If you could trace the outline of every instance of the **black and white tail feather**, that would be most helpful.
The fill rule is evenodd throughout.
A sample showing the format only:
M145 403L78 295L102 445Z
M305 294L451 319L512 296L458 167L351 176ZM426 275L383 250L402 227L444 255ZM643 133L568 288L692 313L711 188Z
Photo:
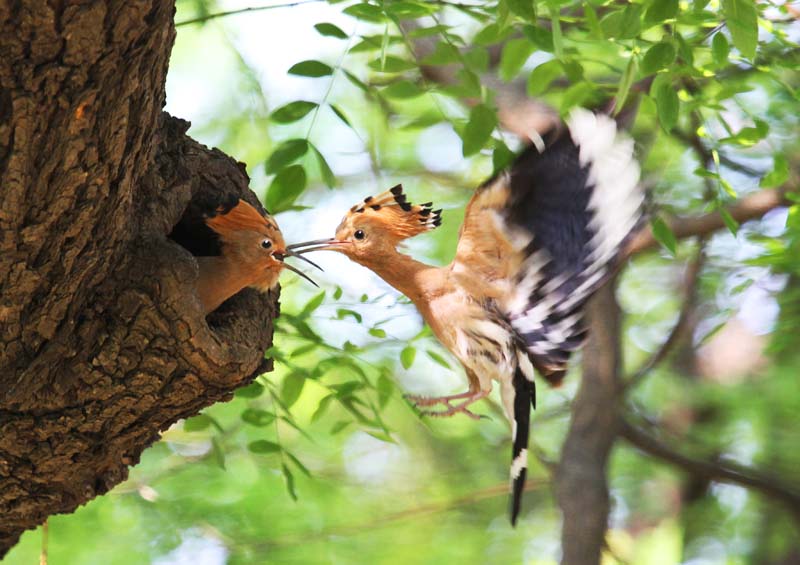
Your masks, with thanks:
M513 296L505 302L505 313L519 340L531 364L552 384L558 385L565 374L570 355L583 344L586 333L583 321L585 302L613 273L622 247L640 221L644 195L638 183L640 171L633 152L633 141L626 135L617 131L616 123L608 116L577 108L567 120L568 132L554 131L544 136L544 150L531 146L519 156L506 176L489 182L510 182L511 196L503 219L512 233L521 233L528 242L524 250L526 257L516 275ZM535 407L535 392L532 371L521 361L513 376L513 443L511 473L511 524L515 524L519 514L527 467L527 454L531 406Z

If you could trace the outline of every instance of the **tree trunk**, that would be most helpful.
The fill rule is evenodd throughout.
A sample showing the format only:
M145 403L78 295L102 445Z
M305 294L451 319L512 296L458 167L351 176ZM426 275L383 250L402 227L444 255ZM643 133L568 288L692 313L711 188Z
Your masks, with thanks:
M277 295L244 290L206 320L194 291L198 268L190 253L166 237L193 199L233 193L257 205L242 165L186 137L187 123L163 114L165 76L174 34L174 4L158 0L0 2L0 7L0 365L0 557L14 545L22 532L43 522L49 514L69 512L124 480L144 449L159 438L159 432L208 405L231 397L232 391L271 367L262 355L272 340L272 319L278 314Z
M605 285L589 303L588 312L591 329L583 355L583 375L580 388L574 401L570 428L562 450L561 459L555 478L557 498L563 513L562 540L562 565L599 565L604 544L610 505L606 466L609 455L616 440L620 422L619 408L621 389L618 373L620 364L619 355L620 340L619 311L612 282Z

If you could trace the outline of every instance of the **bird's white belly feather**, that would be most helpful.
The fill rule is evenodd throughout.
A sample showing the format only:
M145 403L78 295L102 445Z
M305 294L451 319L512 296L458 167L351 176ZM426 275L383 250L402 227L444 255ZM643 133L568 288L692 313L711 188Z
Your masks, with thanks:
M462 291L454 291L433 300L429 305L434 318L448 321L446 331L436 333L440 340L478 380L481 390L491 391L493 380L502 383L511 383L515 370L519 363L517 349L510 328L495 321L481 306Z

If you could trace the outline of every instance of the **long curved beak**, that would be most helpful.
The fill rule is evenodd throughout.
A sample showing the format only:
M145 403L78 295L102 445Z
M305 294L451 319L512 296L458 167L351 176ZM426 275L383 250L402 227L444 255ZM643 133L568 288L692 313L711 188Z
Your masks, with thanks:
M334 238L328 238L326 239L313 240L294 244L287 246L287 251L291 251L296 256L312 251L331 250L337 250L338 247L342 245L348 244L351 242L338 240Z
M318 284L304 273L295 267L285 262L284 259L288 256L297 257L303 260L322 271L323 269L313 262L308 259L297 254L287 248L287 249L284 253L276 252L271 255L282 263L283 267L297 274L318 288Z
M287 248L287 249L284 255L286 256L295 257L302 260L307 263L311 265L319 270L324 272L324 269L314 262L300 254L293 251Z
M319 285L313 280L304 273L295 267L284 262L283 264L284 268L288 269L308 281L313 285L319 289Z

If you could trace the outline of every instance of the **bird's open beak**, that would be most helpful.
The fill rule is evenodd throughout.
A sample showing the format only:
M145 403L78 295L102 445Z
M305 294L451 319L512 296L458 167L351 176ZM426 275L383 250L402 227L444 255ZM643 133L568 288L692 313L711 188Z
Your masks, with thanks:
M297 256L311 251L332 250L339 250L340 246L348 244L351 242L338 240L334 238L328 238L326 239L313 240L294 244L287 246L287 251L291 251Z
M282 253L280 252L275 252L271 255L283 264L283 267L297 274L301 277L308 281L316 287L318 287L317 283L300 270L284 261L285 257L291 256L292 257L297 257L317 268L321 271L323 270L320 266L306 258L294 252L287 247L286 251Z

